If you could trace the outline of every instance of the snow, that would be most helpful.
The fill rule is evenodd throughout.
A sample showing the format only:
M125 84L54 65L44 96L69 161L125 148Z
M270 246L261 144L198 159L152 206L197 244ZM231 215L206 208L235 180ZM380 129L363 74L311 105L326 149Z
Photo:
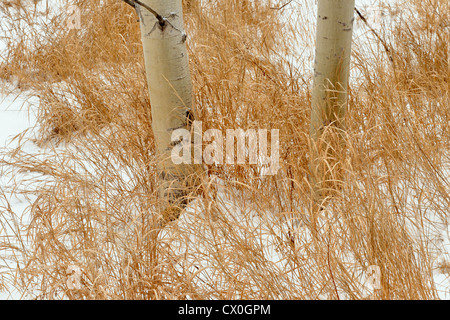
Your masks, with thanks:
M31 133L30 128L34 127L35 121L33 113L28 109L33 102L22 95L15 93L4 93L12 88L5 83L0 83L0 147L0 159L4 158L6 153L16 147L22 133ZM27 198L21 195L12 194L13 189L18 183L15 176L10 173L1 163L0 166L0 195L6 198L0 198L0 208L3 210L9 203L11 210L19 216L26 216L25 212L33 197ZM2 227L0 230L0 239L5 236L9 232ZM0 291L0 299L11 298L4 292ZM0 263L0 281L2 278L1 273L5 271ZM29 151L34 152L32 146ZM6 252L0 250L1 255ZM12 298L18 298L16 295ZM8 203L4 203L6 199Z
M34 129L36 121L33 111L33 106L37 103L37 99L30 99L25 94L21 94L16 91L11 91L12 86L4 82L0 82L0 157L2 160L9 151L13 150L24 137L33 138ZM13 177L9 176L2 166L0 169L1 174L0 179L0 190L7 193L11 191L12 181ZM37 151L33 144L28 143L28 152L31 153Z

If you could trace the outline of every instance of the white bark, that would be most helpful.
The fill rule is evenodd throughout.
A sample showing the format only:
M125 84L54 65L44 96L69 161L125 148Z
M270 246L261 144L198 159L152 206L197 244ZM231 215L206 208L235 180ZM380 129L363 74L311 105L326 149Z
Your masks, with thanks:
M176 166L170 157L173 144L171 140L172 132L177 129L184 128L188 129L188 117L191 113L192 103L192 88L183 19L182 0L140 0L164 18L164 24L159 23L155 15L143 7L136 5L137 10L140 17L141 35L143 45L146 71L151 104L152 124L156 146L156 152L159 158L157 170L160 178L160 184L159 191L164 219L173 219L177 217L185 204L186 187L185 179L192 171L191 166L181 164Z
M342 179L343 171L341 165L343 161L339 149L344 148L342 134L345 129L345 116L348 100L347 93L349 76L355 0L318 0L318 13L316 37L316 53L314 71L314 82L312 96L312 104L310 134L312 141L312 146L310 164L310 179L313 189L313 212L317 212L324 205L323 200L339 189L339 183ZM327 126L329 130L325 136L324 133Z
M315 141L319 138L324 127L330 124L334 124L338 127L343 127L344 123L344 118L347 107L347 93L350 64L351 48L353 28L355 0L318 0L318 19L316 35L316 54L314 70L314 84L312 96L311 136Z

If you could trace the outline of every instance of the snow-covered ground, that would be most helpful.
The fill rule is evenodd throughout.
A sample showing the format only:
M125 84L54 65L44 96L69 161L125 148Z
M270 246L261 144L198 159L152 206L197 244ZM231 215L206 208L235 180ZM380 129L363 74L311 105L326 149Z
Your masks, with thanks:
M32 138L34 130L29 129L35 127L35 118L33 112L33 105L37 105L37 99L30 100L25 98L26 93L17 95L18 90L12 93L4 93L0 94L0 156L3 157L7 152L16 148L18 144L18 139L22 138L22 133L25 133L23 138ZM5 195L11 208L16 214L21 215L33 199L11 194L12 187L18 184L13 176L7 174L3 174L5 168L0 168L0 189ZM438 230L430 231L430 239L434 236L433 246L432 250L436 252L436 257L437 261L449 260L450 247L449 234L450 230L443 227ZM441 299L450 299L450 282L448 276L436 270L434 277L435 283ZM285 268L279 260L278 254L275 248L267 247L264 251L264 256L268 257L268 261L273 261L274 270L282 270ZM195 246L189 251L201 250L202 243L201 239L192 239L187 242L180 241L180 248L172 247L172 251L181 253L186 251L185 245ZM196 217L189 214L184 214L180 220L177 229L187 231L197 224L188 222L191 218ZM45 150L40 150L35 144L29 142L24 145L23 152L38 154L42 154ZM199 280L208 280L213 275L208 273L208 260L196 262L203 267L205 271L200 275ZM238 209L233 209L235 205L228 200L224 199L223 201L226 213L237 212ZM267 224L255 217L252 228L263 228ZM11 295L0 292L0 299L17 299L21 297L13 294ZM265 243L274 243L274 241L269 240L271 236L269 233L261 237L261 246ZM4 266L0 266L0 272L5 272ZM162 242L164 246L165 238L163 233ZM208 230L208 226L205 226L205 236ZM11 85L3 84L7 88L11 88ZM5 235L3 230L3 235L0 231L0 237ZM170 242L170 245L176 245L176 243Z
M0 159L4 158L5 154L17 147L23 133L33 134L31 128L35 126L35 118L29 104L33 102L25 98L16 91L6 94L5 89L9 91L12 87L4 82L0 82ZM33 198L15 194L12 193L13 189L17 184L15 177L8 173L5 167L0 164L0 210L3 211L5 207L9 205L12 211L21 217ZM16 296L10 296L4 292L0 291L0 299L15 298L19 298ZM0 228L0 243L3 237L7 235L7 230ZM2 273L6 271L4 266L0 264L0 283L2 278ZM30 148L29 152L33 151L30 143ZM6 253L0 249L0 254ZM3 216L5 212L0 212Z

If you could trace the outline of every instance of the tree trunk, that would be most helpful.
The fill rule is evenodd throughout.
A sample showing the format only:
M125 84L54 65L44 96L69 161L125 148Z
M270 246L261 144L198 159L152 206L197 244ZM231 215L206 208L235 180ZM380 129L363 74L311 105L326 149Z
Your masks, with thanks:
M350 64L351 47L354 16L354 0L318 0L318 20L316 38L316 55L314 73L314 85L312 99L311 136L316 140L319 138L324 126L331 124L342 127L347 105L347 92Z
M335 166L340 158L339 154L343 147L341 137L345 129L344 118L347 107L347 93L350 65L351 48L354 17L355 0L318 0L318 18L316 38L316 47L314 73L314 82L312 96L312 107L310 133L312 141L312 152L310 166L313 187L315 191L316 201L321 201L328 192L336 187L332 185L339 180L339 165Z
M192 182L186 180L194 171L194 165L181 164L175 165L171 158L171 152L173 145L171 138L173 131L184 128L190 131L190 123L192 119L192 87L183 21L182 0L141 0L141 2L151 8L153 12L137 4L135 6L140 19L141 35L143 45L146 73L151 105L152 125L158 159L157 169L160 183L158 192L160 200L159 204L161 214L159 223L163 224L178 217L181 211L188 201L187 196ZM155 12L160 16L159 21Z

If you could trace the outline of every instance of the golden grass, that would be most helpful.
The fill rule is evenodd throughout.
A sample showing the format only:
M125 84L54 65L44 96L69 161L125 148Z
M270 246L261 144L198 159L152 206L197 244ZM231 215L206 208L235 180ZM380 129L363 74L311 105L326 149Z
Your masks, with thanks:
M65 12L56 15L43 31L24 31L11 22L11 34L17 34L0 66L0 79L19 79L20 88L40 98L38 113L39 135L35 142L45 150L45 155L28 154L19 147L2 158L3 167L19 176L31 171L33 179L24 181L15 192L37 196L29 208L29 219L21 221L3 194L1 228L16 231L15 236L0 240L0 255L6 269L0 283L40 299L367 299L370 294L362 276L371 264L381 268L381 289L375 291L375 299L437 299L433 282L436 254L428 246L427 220L433 219L448 224L450 178L448 60L448 20L446 0L403 1L404 21L384 35L394 62L381 50L367 53L368 44L355 40L352 67L359 77L351 85L344 148L334 151L335 159L318 159L330 178L324 211L314 212L308 178L310 94L312 76L298 72L309 68L298 51L298 42L313 37L313 25L290 23L305 17L296 13L313 8L310 1L297 1L279 11L283 1L218 0L202 3L198 0L184 0L195 101L195 118L203 122L204 129L255 128L280 129L280 171L276 176L261 178L253 165L210 166L190 204L178 220L159 230L154 229L157 180L149 100L136 13L121 1L76 0L82 14L82 31L65 29ZM29 24L37 18L31 1L0 1L1 12ZM81 268L81 290L70 290L67 284L67 268L73 264ZM439 267L448 274L448 262ZM331 132L327 141L334 141Z

